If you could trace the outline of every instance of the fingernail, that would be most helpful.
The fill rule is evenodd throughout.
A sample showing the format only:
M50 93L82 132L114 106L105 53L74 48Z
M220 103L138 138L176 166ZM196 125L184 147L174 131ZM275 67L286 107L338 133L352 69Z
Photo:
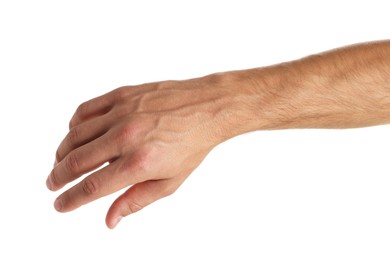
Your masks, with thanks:
M115 218L112 224L113 224L113 228L115 228L122 219L124 217L120 216L117 216L119 217Z
M57 211L61 211L61 210L63 207L63 202L61 198L59 197L55 200L54 205L54 206Z

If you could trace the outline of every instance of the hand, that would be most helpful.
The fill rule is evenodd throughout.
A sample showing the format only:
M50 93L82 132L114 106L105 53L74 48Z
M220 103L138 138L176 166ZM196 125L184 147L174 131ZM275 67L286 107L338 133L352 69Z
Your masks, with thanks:
M91 100L80 105L70 122L70 131L61 143L57 151L55 166L47 180L47 187L53 191L59 190L66 184L104 165L105 166L89 175L58 197L54 204L57 211L64 212L71 211L85 204L129 186L131 187L113 203L107 214L106 223L109 228L114 228L122 217L138 211L149 204L174 192L201 162L212 148L230 136L228 126L232 123L233 91L225 84L221 84L220 75L184 81L168 81L129 87L122 87L104 95Z

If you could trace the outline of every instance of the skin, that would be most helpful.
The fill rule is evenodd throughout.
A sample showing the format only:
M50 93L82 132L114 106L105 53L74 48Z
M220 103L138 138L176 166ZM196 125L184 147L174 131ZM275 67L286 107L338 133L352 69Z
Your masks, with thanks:
M262 68L220 73L182 81L167 81L122 87L80 105L70 121L69 132L58 147L54 167L47 179L47 187L53 191L59 190L68 183L92 172L58 197L54 203L55 209L61 212L72 211L83 205L127 187L126 191L114 201L106 216L106 225L113 229L123 217L138 211L157 200L173 193L185 180L215 146L237 135L256 130L298 128L340 128L363 127L390 123L390 40L353 45L310 56L302 59Z

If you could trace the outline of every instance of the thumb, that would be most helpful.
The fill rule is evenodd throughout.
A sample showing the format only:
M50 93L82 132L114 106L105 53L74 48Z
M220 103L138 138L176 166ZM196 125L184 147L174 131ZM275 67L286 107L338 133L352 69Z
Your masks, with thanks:
M130 188L123 194L115 200L108 211L106 218L106 225L111 229L115 228L116 226L122 218L128 215L136 212L142 209L148 205L162 198L172 194L177 188L181 184L177 185L173 179L164 179L160 180L151 180L139 183L134 185Z

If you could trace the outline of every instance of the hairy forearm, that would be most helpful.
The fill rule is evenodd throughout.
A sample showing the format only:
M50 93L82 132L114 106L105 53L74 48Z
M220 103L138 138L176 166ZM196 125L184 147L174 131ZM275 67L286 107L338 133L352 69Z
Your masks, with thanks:
M243 71L229 72L224 75L234 81L242 96L242 101L245 105L248 116L245 120L248 127L246 131L269 129L304 128L343 128L362 127L390 123L390 41L383 41L354 45L310 56L302 59L273 66Z

